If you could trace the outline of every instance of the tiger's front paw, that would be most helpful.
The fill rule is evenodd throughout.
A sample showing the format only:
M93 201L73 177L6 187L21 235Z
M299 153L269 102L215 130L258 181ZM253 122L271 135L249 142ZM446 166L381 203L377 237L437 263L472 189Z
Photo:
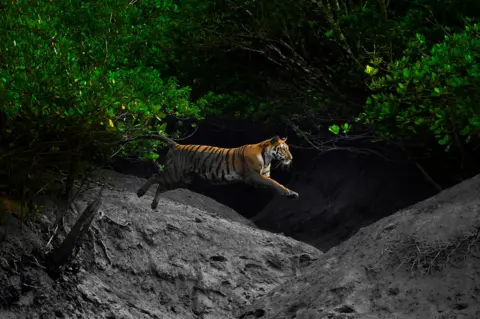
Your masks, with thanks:
M297 192L291 191L286 195L289 199L290 198L295 200L299 198L299 194Z

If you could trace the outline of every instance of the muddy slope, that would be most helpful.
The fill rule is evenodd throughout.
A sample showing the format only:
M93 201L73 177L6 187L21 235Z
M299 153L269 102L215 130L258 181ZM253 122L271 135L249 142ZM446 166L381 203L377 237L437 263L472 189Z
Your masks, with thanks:
M240 318L293 318L297 319L346 318L382 318L413 319L480 318L480 175L455 186L409 208L396 213L360 230L357 234L325 254L313 267L309 273L284 283L257 300Z
M322 255L317 249L289 238L256 229L251 223L224 206L197 194L182 190L165 194L155 212L150 209L152 190L140 200L133 192L143 180L105 171L97 179L115 186L105 189L101 213L73 263L66 270L61 278L53 280L45 273L39 252L44 251L53 229L53 214L32 220L22 227L15 218L10 218L10 223L0 229L0 234L9 231L0 247L0 318L219 318L237 318L251 302L287 280L305 273L310 264ZM85 192L77 203L82 210L92 199L98 188ZM72 225L73 217L66 224Z

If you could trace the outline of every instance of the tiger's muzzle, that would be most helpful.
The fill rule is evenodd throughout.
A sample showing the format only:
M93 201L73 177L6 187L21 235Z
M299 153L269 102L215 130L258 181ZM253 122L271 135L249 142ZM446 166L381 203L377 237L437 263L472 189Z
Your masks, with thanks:
M290 154L290 156L287 155L281 162L283 166L290 166L292 162L293 158Z

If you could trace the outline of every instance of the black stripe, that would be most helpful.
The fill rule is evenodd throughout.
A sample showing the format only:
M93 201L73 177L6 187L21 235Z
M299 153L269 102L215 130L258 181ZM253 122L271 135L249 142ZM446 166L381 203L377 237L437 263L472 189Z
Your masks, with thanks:
M208 155L205 156L205 159L201 165L201 173L205 175L209 174L208 173L209 165L209 161L212 156L215 156L215 150L216 149L212 148Z
M212 146L206 146L206 147L202 152L202 153L209 152L210 152L216 147Z
M190 173L191 171L191 163L193 159L194 153L190 151L189 152L184 154L185 160L184 158L182 170L183 174Z
M195 171L195 165L198 163L199 159L199 158L203 157L200 155L204 153L202 152L198 152L198 150L204 145L198 145L193 151L193 153L192 157L193 157L192 161L192 165Z
M234 150L233 149L232 162L232 167L234 172L238 171L236 169L235 163L236 155L236 154L238 151L238 149Z
M179 166L176 164L179 150L178 151L178 146L181 146L177 144L178 145L173 146L167 153L165 164L165 172L167 172L169 171L175 174L177 170L177 166Z
M178 166L180 166L174 162L173 163L173 167L169 170L175 179L175 180L179 180L181 178L182 174Z
M218 165L216 170L216 174L215 174L219 179L220 177L220 175L222 167L222 163L224 162L225 156L226 155L220 154L220 158L218 162Z
M227 173L230 174L230 170L229 159L230 155L229 155L232 150L233 149L228 149L228 151L227 151L225 156L226 170Z
M201 167L200 162L207 157L209 156L205 154L208 150L212 148L211 146L206 146L203 150L196 154L198 154L198 155L193 164L193 166L197 168L197 169L201 169Z
M183 171L183 152L181 149L176 152L174 160L171 162L175 162L172 164L175 166L174 169L175 175L179 178L181 178Z
M186 147L185 150L189 152L191 152L191 150L196 146L194 145L190 145Z
M167 172L171 172L175 178L176 179L178 179L180 175L181 177L181 172L179 171L177 162L176 157L177 159L176 154L175 150L170 150L169 153L170 155L167 154L167 160L165 165L166 167L165 171Z
M199 168L201 169L202 173L205 173L207 168L209 167L205 166L206 163L211 156L215 154L213 151L211 152L207 155L204 157L204 161L200 164ZM212 148L211 146L210 148Z
M241 159L243 166L242 168L244 169L247 166L244 153L245 153L246 146L245 148L245 146L242 148Z
M188 153L185 149L182 149L179 155L180 156L179 163L179 169L182 173L183 172L185 171L186 163L185 163L187 159Z
M213 181L214 181L218 180L219 176L216 173L216 169L215 171L214 167L217 162L220 162L221 164L221 160L223 157L221 148L219 148L215 150L215 155L207 165L208 171L208 173L212 175L211 177Z
M197 145L197 147L192 151L195 153L197 153L199 148L203 147L201 146L203 145Z
M177 149L173 155L174 155L172 161L173 163L174 161L175 169L176 171L177 169L180 173L182 164L181 162L182 158L182 153L181 149Z

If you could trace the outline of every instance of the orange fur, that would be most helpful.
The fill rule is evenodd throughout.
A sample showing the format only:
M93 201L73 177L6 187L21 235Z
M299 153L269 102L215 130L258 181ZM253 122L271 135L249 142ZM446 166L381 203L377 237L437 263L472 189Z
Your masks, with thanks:
M146 138L162 140L170 146L166 161L165 170L152 175L144 185L136 193L140 197L145 194L152 184L159 184L151 206L154 210L158 204L160 193L188 185L195 176L214 184L228 184L242 182L259 187L267 187L273 189L282 195L296 200L300 195L270 178L271 161L278 161L282 164L287 166L291 164L293 158L290 152L285 138L274 137L255 144L244 145L236 148L222 148L204 145L181 145L168 138L158 135L150 135L138 138Z

